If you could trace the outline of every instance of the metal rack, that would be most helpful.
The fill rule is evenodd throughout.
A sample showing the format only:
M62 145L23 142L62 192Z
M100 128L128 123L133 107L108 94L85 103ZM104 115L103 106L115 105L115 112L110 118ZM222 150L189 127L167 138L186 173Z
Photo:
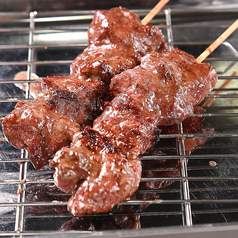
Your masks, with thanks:
M238 174L237 170L238 160L238 125L237 121L238 113L237 77L231 74L238 71L238 50L237 32L231 37L214 52L207 60L217 68L219 78L219 82L216 88L207 98L216 98L211 107L207 108L205 113L193 116L198 117L203 116L208 124L204 125L204 133L183 133L183 126L179 125L179 134L160 134L160 140L166 143L159 143L141 158L141 162L154 161L168 161L179 160L181 164L179 175L175 177L158 176L150 178L142 177L141 182L173 181L172 185L159 189L140 189L137 194L156 194L156 198L132 199L119 204L123 206L137 208L133 213L115 211L104 214L87 215L84 217L101 219L120 217L133 217L137 229L123 230L118 226L113 236L121 235L125 237L140 236L150 236L171 234L176 235L188 233L201 233L205 228L211 232L224 231L229 232L237 230L238 218ZM54 74L67 75L71 61L87 46L87 39L86 35L88 26L93 17L94 11L65 11L59 12L0 14L3 20L0 24L0 88L0 117L2 118L13 109L15 103L21 100L33 100L30 93L31 85L40 81L30 79L31 72L35 72L41 77ZM110 231L93 231L88 230L68 231L59 231L60 227L73 217L65 209L67 203L63 198L67 197L61 192L47 191L48 200L42 201L39 194L39 199L29 200L29 194L38 192L32 188L40 184L53 185L52 175L54 171L47 167L39 171L34 170L31 164L28 153L14 148L7 143L1 131L0 138L0 196L0 231L0 236L24 236L63 235L67 233L73 236L111 236ZM161 27L170 48L178 47L196 56L223 32L235 19L238 9L189 11L185 12L167 9L156 17L151 23ZM196 149L190 156L185 153L185 138L210 138L207 142ZM16 73L23 70L27 71L27 78L19 81L27 85L25 93L14 85L13 77ZM178 169L170 165L157 167L152 170L162 173ZM225 80L233 80L227 88L219 89L219 85ZM133 10L142 16L146 14L148 10ZM139 209L138 207L150 204L146 209ZM157 154L161 149L165 154ZM62 208L63 212L59 212L58 208ZM222 15L223 19L216 17Z

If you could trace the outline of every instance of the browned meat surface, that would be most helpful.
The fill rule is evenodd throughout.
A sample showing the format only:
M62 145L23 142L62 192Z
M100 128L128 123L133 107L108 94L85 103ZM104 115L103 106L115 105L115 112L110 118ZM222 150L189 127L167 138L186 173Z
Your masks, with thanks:
M152 152L154 148L147 152L148 153L159 157L155 160L142 160L142 178L165 178L165 180L163 181L141 181L139 187L139 191L133 194L132 199L147 201L148 200L159 199L159 193L158 189L164 188L172 184L173 180L167 180L166 178L179 177L180 175L180 164L179 160L173 159L160 159L159 156L165 156L166 154L162 152L157 152L158 148L155 149L155 154ZM76 217L67 222L62 225L61 230L82 230L123 229L129 228L132 229L136 228L136 221L139 221L139 215L120 215L107 216L79 218ZM57 188L55 184L38 184L36 185L32 185L27 188L27 202L52 202L53 200L62 201L68 201L71 195L69 194L64 194ZM184 133L207 133L206 128L203 128L205 124L203 117L199 116L200 117L188 117L183 122ZM26 211L36 213L44 213L52 211L63 212L67 210L66 206L28 206ZM124 213L141 211L150 205L143 203L142 205L126 206L116 206L110 211L114 214L119 212ZM170 126L166 126L160 127L162 134L178 134L178 125L172 125ZM188 139L189 140L196 141L196 147L206 142L207 137L199 137L197 142L197 137ZM174 143L176 139L161 139L159 144L167 145L171 147ZM205 113L203 109L199 107L194 107L194 114L200 114ZM74 160L70 160L70 169L74 170ZM168 156L174 154L172 150L166 151ZM188 149L185 153L192 153Z
M82 119L95 118L95 114L100 107L101 98L109 94L108 86L112 77L128 69L133 68L138 65L141 57L152 50L162 52L167 49L162 33L159 29L153 26L146 26L142 25L137 14L131 12L124 8L120 7L118 8L113 8L107 11L96 11L94 18L88 30L89 46L80 54L76 58L71 65L71 75L67 77L63 77L61 82L60 77L53 77L43 78L42 82L43 88L43 92L47 101L57 110L64 114L77 114L82 116L76 119L81 125ZM93 105L88 105L89 101ZM82 114L80 111L87 112Z
M173 124L180 122L193 113L193 108L202 101L215 85L217 78L215 69L207 63L197 64L193 57L179 50L171 52L159 54L155 52L149 53L141 59L141 65L115 76L112 80L111 91L116 96L106 108L100 117L95 120L93 129L88 127L74 137L70 148L63 148L59 151L51 162L51 166L56 167L55 180L58 187L67 192L74 192L68 203L69 212L77 216L81 216L85 213L94 213L107 211L117 204L130 196L138 187L141 174L141 164L138 156L143 153L155 143L157 126ZM74 166L69 165L74 161Z
M82 53L78 55L71 65L71 72L81 79L86 81L91 77L95 77L97 80L105 82L108 86L112 77L117 74L127 69L132 68L137 65L138 65L139 61L134 55L136 51L132 48L121 44L114 44L110 43L105 45L96 46L92 44L87 47Z
M82 127L91 123L98 113L100 99L104 98L100 96L105 94L105 88L102 82L92 77L87 80L81 78L77 78L76 76L72 74L68 76L58 76L50 77L43 79L42 87L43 91L47 97L45 97L47 102L55 112L60 114L68 116L71 120L76 122Z
M107 11L97 10L88 31L88 39L89 45L74 61L71 66L71 72L80 76L85 73L89 77L92 75L100 77L100 79L109 83L111 78L115 75L129 68L132 68L139 63L140 58L150 51L154 51L163 52L167 50L167 46L164 40L161 30L151 25L146 26L142 25L138 15L129 11L124 8L121 7L117 8L113 8Z
M89 29L89 44L101 45L103 44L107 45L109 42L115 44L121 44L132 47L135 52L135 56L138 60L142 56L151 51L166 51L167 47L163 39L163 36L160 31L155 27L151 25L142 25L138 15L130 12L124 8L121 7L117 8L113 8L108 11L104 11L100 10L95 13L95 16Z
M71 66L72 74L68 76L55 76L42 79L42 87L45 98L49 104L53 107L55 111L59 112L65 115L70 115L72 119L78 122L81 126L92 125L93 120L99 113L100 107L105 100L107 98L111 99L109 87L110 79L115 75L127 69L132 68L137 64L134 58L128 56L127 52L132 51L132 55L134 51L122 45L114 45L110 44L97 47L93 45L88 46L83 53L78 56Z
M150 112L147 108L149 103L154 103L143 99L143 94L138 95L134 94L137 99L137 101L129 94L122 94L113 99L113 100L109 106L105 109L101 116L97 118L94 122L94 128L109 138L114 146L122 151L122 153L126 155L128 159L136 159L138 155L142 154L149 148L154 145L157 138L157 134L156 132L157 126L153 117ZM154 113L158 113L157 116L161 113L156 109ZM152 105L156 108L156 105Z
M118 149L114 147L108 139L89 127L86 127L82 133L77 133L75 136L70 148L65 147L61 149L50 163L51 166L56 167L56 171L54 175L56 184L59 188L68 193L74 192L69 201L69 205L68 208L71 213L77 216L81 216L85 213L98 213L110 210L121 201L131 196L137 189L140 183L141 165L138 159L132 160L128 160Z
M110 138L113 144L123 152L129 158L134 158L143 153L154 144L156 137L156 132L157 126L175 124L182 121L188 116L192 114L195 106L200 103L203 99L212 89L215 85L217 78L215 69L207 63L197 64L192 56L177 49L171 52L161 53L151 52L141 59L141 65L117 75L112 79L111 90L115 97L111 103L104 111L100 117L95 120L94 124L94 128Z
M140 108L145 108L145 112L150 114L150 110L156 115L157 125L171 125L183 121L188 116L192 114L195 106L202 102L206 95L212 90L216 83L217 77L215 69L207 63L197 64L193 56L176 49L171 52L159 53L153 52L149 53L141 59L141 65L134 69L128 70L126 72L114 77L111 84L111 91L114 96L125 93L128 95L130 94L133 101L137 102ZM146 99L140 100L141 96L145 97L146 94ZM144 104L140 103L142 100Z
M31 154L31 158L32 162L37 169L40 169L45 164L45 160L51 158L61 147L69 145L71 141L73 136L76 132L80 131L80 126L69 119L69 118L53 112L50 106L39 98L32 101L20 101L12 112L5 117L2 124L5 135L8 140L11 144L17 148L21 149L25 149Z
M157 152L158 148L155 148L155 155L153 152L154 148L151 148L152 151L145 152L157 156L159 157L155 160L142 160L142 178L166 178L162 181L141 181L139 187L140 190L133 195L131 199L141 200L145 201L148 200L159 199L159 189L165 188L174 182L170 180L165 179L180 176L180 164L179 160L173 159L160 159L159 156L165 156L166 154L162 152ZM62 225L61 230L86 230L91 229L95 230L108 229L120 229L133 228L136 224L137 216L133 215L118 215L100 217L74 218ZM62 192L53 184L39 184L35 185L32 185L27 188L27 202L52 202L53 200L62 201L68 201L71 195L62 194ZM188 117L183 122L184 133L207 133L206 128L203 128L206 124L203 117L199 116L200 117ZM67 210L66 206L28 206L26 211L36 213L44 213L52 211L63 212ZM126 206L116 206L110 211L114 214L119 212L123 213L141 211L150 205L143 203L142 205ZM186 142L194 144L189 141L195 141L196 147L206 142L207 137L196 137L194 138L185 139L185 150L187 147L186 154L193 152L186 146ZM178 125L172 125L170 126L166 126L160 127L162 134L178 134ZM170 148L175 143L175 139L161 139L159 144L168 145ZM69 164L69 168L65 167L66 171L70 172L69 169L74 170L75 160L71 159ZM200 114L205 113L203 109L199 107L194 107L194 114ZM174 153L171 149L170 151L166 151L168 155L173 155ZM76 179L80 175L76 174ZM209 133L212 131L209 128ZM103 223L107 221L107 224Z

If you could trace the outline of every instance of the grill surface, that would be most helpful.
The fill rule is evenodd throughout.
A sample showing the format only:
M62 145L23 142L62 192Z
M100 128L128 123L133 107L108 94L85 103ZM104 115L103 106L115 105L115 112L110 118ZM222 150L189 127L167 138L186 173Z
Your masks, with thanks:
M201 232L205 228L209 231L229 232L237 230L238 218L238 155L238 125L237 121L238 113L238 86L236 73L238 69L238 35L237 31L213 53L206 60L217 68L219 80L215 90L206 99L215 99L212 105L206 108L206 112L202 115L207 123L204 127L204 133L185 134L181 125L179 125L179 134L160 134L161 141L140 159L145 164L149 161L161 161L161 165L154 168L152 172L158 171L158 176L150 178L142 176L142 182L155 181L174 181L171 185L161 189L141 190L137 192L143 199L132 199L119 204L126 206L125 210L117 210L106 214L86 215L85 219L97 219L99 223L105 223L112 220L122 219L124 223L118 223L110 229L117 230L114 236L151 236L171 233L179 238L182 233ZM29 14L25 13L10 14L4 13L0 14L1 21L0 30L0 117L4 118L14 107L19 100L32 100L30 93L31 84L39 81L28 79L32 71L41 77L52 75L67 75L69 71L69 66L72 61L87 45L87 29L93 17L94 11L67 11L69 12L39 13L33 12ZM0 139L0 235L5 236L61 235L60 227L66 222L72 219L72 215L66 211L66 197L63 193L48 189L45 201L37 189L41 184L44 189L48 185L53 185L52 175L54 171L47 167L39 171L34 170L29 159L29 155L24 151L18 150L7 143L1 130ZM190 53L196 57L226 29L235 19L238 9L214 10L189 10L185 12L167 9L159 14L151 23L161 28L171 49L177 47ZM208 138L206 143L200 146L190 155L185 154L185 138L196 138ZM94 224L90 224L89 230L69 232L73 236L111 236L110 231L92 232ZM27 71L28 77L20 82L29 85L26 93L15 86L13 79L15 74L21 71ZM166 176L165 172L177 170L172 166L161 166L166 161L172 161L176 159L180 161L179 175L175 177ZM151 204L146 208L138 211L128 212L131 207L138 209L140 205ZM225 89L219 89L220 85L227 80L232 81ZM134 10L142 17L149 11L143 10ZM137 230L129 230L121 231L122 228L137 228ZM157 194L156 199L148 194ZM166 154L162 155L158 152L162 151ZM202 116L198 114L194 117Z

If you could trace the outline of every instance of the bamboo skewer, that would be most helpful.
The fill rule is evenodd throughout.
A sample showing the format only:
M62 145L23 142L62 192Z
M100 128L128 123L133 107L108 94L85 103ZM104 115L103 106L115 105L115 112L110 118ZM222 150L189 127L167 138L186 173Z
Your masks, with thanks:
M203 60L207 58L207 56L211 54L217 47L233 33L238 27L238 18L225 32L221 35L206 49L196 60L197 63L201 63Z
M154 17L169 1L170 0L161 0L142 20L142 22L141 20L142 25L147 25Z
M217 47L233 33L238 27L238 18L229 28L212 43L196 60L197 63L200 63L210 55ZM142 25L147 25L154 17L169 1L170 0L161 0L141 21Z

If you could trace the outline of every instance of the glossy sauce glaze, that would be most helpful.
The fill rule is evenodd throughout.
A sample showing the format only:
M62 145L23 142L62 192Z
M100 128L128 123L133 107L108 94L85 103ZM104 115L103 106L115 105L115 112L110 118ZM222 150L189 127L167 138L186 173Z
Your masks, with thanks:
M182 121L187 117L193 113L194 109L213 88L217 80L217 75L215 69L207 63L197 64L194 58L186 53L177 49L171 52L162 53L150 52L141 59L141 65L117 75L112 79L111 86L111 92L115 97L98 118L94 122L93 128L87 127L81 132L75 135L70 148L63 148L59 151L51 162L51 166L56 167L55 177L55 181L59 188L67 192L74 192L68 203L68 208L71 213L77 216L81 216L87 213L93 213L106 212L120 202L132 195L138 188L141 175L141 164L138 156L142 154L156 142L158 126L175 124ZM61 187L61 183L65 173L64 167L73 159L78 167L75 171L85 170L83 174L88 173L86 178L82 181L75 181L73 175L71 180L69 175L66 179L75 184L72 191L66 191L65 186L68 183L64 179ZM87 166L80 162L88 160ZM90 135L94 134L93 139Z
M45 163L49 161L58 150L64 146L68 146L71 142L72 137L68 135L67 126L64 133L58 126L51 127L47 133L42 133L41 125L46 126L53 123L57 124L57 118L64 118L68 123L68 127L75 125L74 131L92 124L93 120L98 116L104 104L112 99L109 88L110 81L113 76L127 69L132 68L139 64L140 57L152 50L164 52L167 48L161 31L157 28L153 26L142 26L137 14L130 12L127 9L119 7L106 11L96 11L95 16L88 30L89 46L80 54L79 54L71 65L71 74L67 76L51 76L42 79L42 94L32 103L25 103L21 102L17 104L16 109L3 119L3 132L10 143L17 148L28 150L35 168L40 169ZM41 116L37 115L35 109L38 105ZM30 113L25 120L24 118L25 109ZM61 137L65 134L65 140ZM16 136L20 131L21 135ZM28 139L31 137L35 139Z

